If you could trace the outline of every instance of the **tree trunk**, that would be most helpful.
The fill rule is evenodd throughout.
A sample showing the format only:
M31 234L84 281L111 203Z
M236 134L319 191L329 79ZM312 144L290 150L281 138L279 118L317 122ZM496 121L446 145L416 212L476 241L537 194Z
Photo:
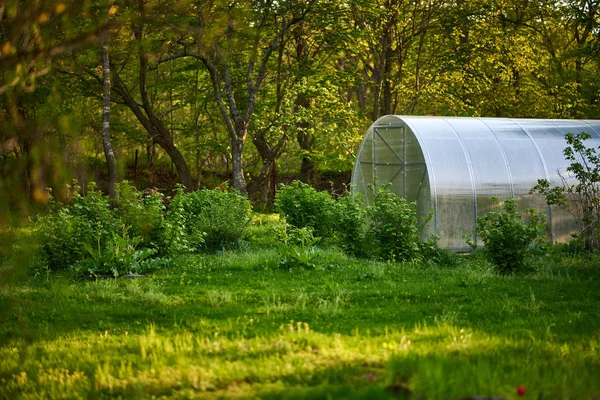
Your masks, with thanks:
M135 99L120 77L117 71L113 68L114 83L113 88L121 97L125 103L131 110L150 136L153 142L159 145L169 156L178 172L181 182L185 187L186 191L193 191L193 181L187 165L183 156L176 147L172 136L164 121L163 121L154 107L147 92L147 74L149 70L147 55L144 49L145 11L145 2L141 0L137 2L137 8L140 18L132 20L131 26L137 47L137 55L139 64L138 79L138 87L141 100L141 104Z
M277 175L276 165L276 161L280 154L287 139L287 135L281 136L275 145L271 145L266 138L266 134L268 130L264 130L251 138L262 160L263 164L258 180L258 186L260 187L261 201L265 207L270 200L274 199Z
M109 55L107 47L108 37L108 29L103 32L101 48L102 64L103 96L102 127L102 143L107 163L108 173L108 193L111 198L116 197L115 186L118 180L117 171L117 161L112 146L110 135L110 92L111 88L110 77L110 70Z
M145 104L142 106L136 101L122 81L117 72L113 69L114 84L112 88L120 96L142 125L155 143L159 145L166 152L173 162L178 172L181 182L185 187L187 191L193 190L193 182L186 161L173 142L168 130L165 125L156 115L152 107L146 99Z
M232 176L233 184L234 188L238 190L242 195L247 195L247 188L243 170L243 157L244 139L240 138L237 134L231 136L231 143L232 165Z

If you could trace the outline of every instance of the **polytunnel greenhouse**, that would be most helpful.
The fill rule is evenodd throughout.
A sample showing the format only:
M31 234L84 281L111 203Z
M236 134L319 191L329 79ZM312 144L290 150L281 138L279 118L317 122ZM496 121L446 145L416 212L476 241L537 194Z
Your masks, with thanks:
M586 132L592 136L585 144L597 148L600 144L600 120L560 120L404 116L385 116L376 121L369 129L359 149L352 177L353 191L363 193L368 205L373 203L373 187L388 184L391 190L409 201L416 201L419 221L427 221L428 215L433 214L421 232L424 239L437 235L439 246L458 251L467 250L464 234L475 235L476 218L493 209L493 196L501 200L512 197L516 198L522 212L531 207L547 214L550 240L562 242L567 241L576 228L573 215L558 207L548 207L542 195L528 194L539 179L547 179L552 185L562 185L562 178L569 179L566 169L569 165L563 154L566 145L565 134Z

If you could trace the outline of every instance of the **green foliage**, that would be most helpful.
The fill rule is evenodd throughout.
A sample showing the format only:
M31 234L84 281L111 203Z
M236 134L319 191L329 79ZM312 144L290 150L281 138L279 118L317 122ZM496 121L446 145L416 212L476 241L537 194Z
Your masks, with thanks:
M496 200L496 209L482 216L477 218L476 233L485 245L484 252L491 262L496 266L497 270L503 273L512 273L523 265L526 256L531 246L543 240L545 229L545 215L532 209L527 209L527 219L524 223L517 209L517 203L515 199L511 198L505 201L501 208ZM468 239L468 245L475 246Z
M54 203L52 211L47 215L40 218L38 222L42 245L41 250L41 256L50 270L57 270L64 269L71 265L83 260L87 255L86 246L94 246L98 243L104 247L114 236L123 233L123 227L120 220L111 209L109 199L98 190L94 184L88 185L86 196L79 195L79 188L75 183L71 188L73 195L72 201L66 205Z
M186 232L192 246L212 251L230 247L239 244L239 240L252 222L251 215L252 211L250 201L235 191L223 191L219 189L207 190L206 189L186 194L179 194L176 198L176 206L182 208ZM181 198L181 204L178 203L177 197Z
M122 181L116 185L116 211L124 225L128 227L131 235L141 239L141 243L144 247L165 250L165 239L166 229L164 195L154 190L148 190L145 194L139 191L127 181Z
M395 261L410 261L418 257L419 253L420 235L417 218L416 205L391 192L385 185L375 188L375 197L374 204L368 208L369 228L367 238L371 243L375 254L378 258Z
M330 195L326 192L319 192L309 185L299 181L295 181L288 185L281 185L276 195L275 204L276 208L290 225L297 228L311 228L315 235L319 237L326 237L332 234L332 227L335 215L334 208L334 202Z
M49 214L40 218L37 223L41 242L40 255L45 266L51 271L62 270L71 267L79 273L87 275L111 275L116 276L126 273L142 273L168 264L169 260L153 256L165 255L173 251L169 243L178 233L171 233L173 224L167 224L161 194L154 194L144 196L128 183L123 181L118 187L117 207L113 207L109 198L96 189L95 185L89 184L85 197L79 193L80 188L75 184L69 188L73 193L71 202L64 204L55 203Z
M115 235L104 245L98 240L96 248L86 242L85 247L90 256L70 267L80 275L96 277L103 276L110 276L117 277L124 274L143 274L165 266L170 263L170 259L158 258L152 258L158 251L152 248L137 248L142 241L140 237L135 236L131 238L126 233L122 236Z
M439 247L437 243L437 238L434 237L420 244L420 254L423 259L438 266L445 267L456 267L460 265L462 260L456 253L447 250Z
M565 136L568 146L563 152L566 160L570 162L567 172L571 173L575 179L575 183L570 183L568 179L562 176L562 186L553 186L545 179L539 180L537 185L530 192L543 194L548 205L556 205L570 212L574 217L578 226L578 231L576 238L582 245L585 250L591 252L600 252L600 158L595 148L585 146L584 141L591 138L590 134L583 132L578 134L568 133Z
M368 256L368 250L366 244L366 240L367 218L368 214L364 199L361 194L347 191L335 204L334 211L334 225L339 245L347 254L358 257L364 257Z
M189 228L186 216L186 210L184 205L186 198L183 185L178 185L176 189L176 193L170 203L166 214L163 241L165 247L170 254L190 253L196 251L198 247L204 242L204 232L200 231L194 231ZM188 234L191 231L193 235Z
M327 192L319 192L306 184L296 181L288 186L282 186L278 192L276 199L277 208L291 226L301 229L308 228L316 237L335 237L339 245L347 254L359 257L368 257L396 261L409 261L418 257L419 253L420 236L416 213L416 205L407 201L391 192L386 186L376 188L375 204L371 206L365 206L363 197L347 192L335 202Z
M335 257L316 246L322 239L314 236L311 227L299 228L284 224L277 247L279 256L279 267L291 271L298 268L308 270L323 270L331 266Z

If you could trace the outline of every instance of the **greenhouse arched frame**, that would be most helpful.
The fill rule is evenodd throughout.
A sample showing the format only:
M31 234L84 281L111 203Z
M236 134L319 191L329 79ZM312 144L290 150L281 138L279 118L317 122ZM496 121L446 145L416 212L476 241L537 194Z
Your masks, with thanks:
M409 201L416 201L419 220L426 223L422 232L423 240L436 235L440 247L456 251L468 250L464 235L471 235L477 241L475 232L476 218L492 210L494 197L501 201L512 197L518 201L520 212L532 207L547 214L550 240L560 242L567 242L576 228L574 217L567 211L555 206L549 208L542 195L529 193L540 179L546 179L553 185L575 182L567 172L568 163L563 153L567 145L565 137L567 133L588 133L592 137L584 143L589 147L599 148L600 144L600 120L567 120L412 116L390 115L379 119L371 125L358 152L352 176L352 191L364 194L367 204L373 204L373 188L388 183L393 192Z

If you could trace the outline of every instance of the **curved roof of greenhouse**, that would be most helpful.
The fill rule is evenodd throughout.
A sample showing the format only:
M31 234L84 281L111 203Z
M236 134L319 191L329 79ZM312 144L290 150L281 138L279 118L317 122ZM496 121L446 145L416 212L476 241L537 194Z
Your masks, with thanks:
M547 212L553 240L562 240L573 231L572 217L563 210L548 208L540 196L529 195L530 189L542 178L558 186L564 179L571 179L565 173L569 164L562 153L566 146L565 134L587 132L593 137L585 143L594 147L600 146L600 120L562 120L405 116L391 116L381 117L370 127L358 153L352 179L354 190L365 194L368 202L373 201L369 185L391 183L392 190L411 201L416 201L422 220L433 209L433 217L425 234L439 236L441 246L452 248L465 248L463 234L473 234L476 218L491 209L493 196L502 199L516 197L522 209L530 207Z

